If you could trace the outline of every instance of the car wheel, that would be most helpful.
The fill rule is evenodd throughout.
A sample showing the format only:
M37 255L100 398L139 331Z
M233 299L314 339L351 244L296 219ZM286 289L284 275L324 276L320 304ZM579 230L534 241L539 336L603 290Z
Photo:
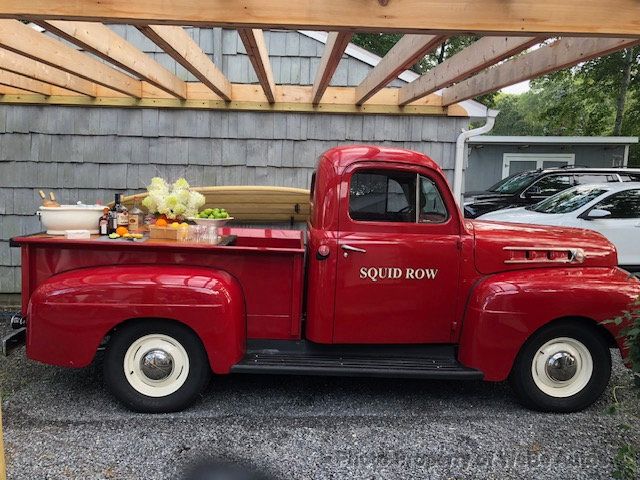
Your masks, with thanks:
M584 323L571 321L551 325L538 331L525 343L514 364L510 378L513 389L522 403L529 408L541 411L566 412L573 412L581 410L592 404L601 396L609 381L611 372L611 355L606 341L596 329Z
M193 403L207 384L211 373L207 356L201 341L194 332L182 325L165 321L143 321L128 325L115 332L107 345L103 363L105 383L114 396L130 409L141 412L156 413L179 411Z

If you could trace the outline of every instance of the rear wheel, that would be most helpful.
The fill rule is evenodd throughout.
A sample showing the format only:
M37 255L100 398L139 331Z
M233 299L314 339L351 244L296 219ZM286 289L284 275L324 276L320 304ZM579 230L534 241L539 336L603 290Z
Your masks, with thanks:
M529 408L542 411L571 412L582 410L592 404L600 397L607 385L611 374L611 357L608 345L602 335L595 328L580 322L568 321L548 326L535 333L522 348L513 367L510 379L513 388L522 403Z
M210 370L207 356L200 340L192 331L183 325L164 321L141 321L124 327L116 332L108 343L104 360L104 376L106 384L115 397L128 407L136 411L154 413L177 411L181 410L193 403L210 379Z

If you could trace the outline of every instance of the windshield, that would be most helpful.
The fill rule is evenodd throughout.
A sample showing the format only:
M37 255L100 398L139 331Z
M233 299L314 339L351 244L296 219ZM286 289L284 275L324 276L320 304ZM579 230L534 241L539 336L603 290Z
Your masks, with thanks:
M527 187L539 176L539 172L535 171L527 171L523 172L517 173L506 178L497 183L488 189L488 191L493 192L507 194L513 194L518 192Z
M563 191L544 200L532 206L526 207L526 209L542 213L559 214L575 211L608 190L600 187L586 186L578 186L573 188Z

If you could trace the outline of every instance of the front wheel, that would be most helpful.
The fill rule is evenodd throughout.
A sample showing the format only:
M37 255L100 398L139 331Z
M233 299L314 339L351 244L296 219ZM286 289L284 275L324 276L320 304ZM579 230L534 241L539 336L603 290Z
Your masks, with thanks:
M161 413L182 410L191 404L205 387L210 377L210 370L207 356L200 340L191 330L182 325L170 322L148 320L127 325L115 332L107 346L104 359L104 381L114 396L132 410L151 413Z
M608 345L602 335L589 325L573 321L568 321L548 326L535 333L522 348L513 367L510 378L513 389L523 404L530 408L541 411L572 412L582 410L596 401L602 394L608 384L611 372L611 357Z

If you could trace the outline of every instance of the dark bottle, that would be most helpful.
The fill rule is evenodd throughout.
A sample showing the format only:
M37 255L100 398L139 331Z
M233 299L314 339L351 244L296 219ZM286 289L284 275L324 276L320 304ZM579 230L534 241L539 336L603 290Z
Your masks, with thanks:
M116 227L122 227L129 228L129 217L128 210L122 203L122 194L118 193L115 196L115 201L113 209L115 213L116 219Z
M100 218L98 224L98 230L100 235L107 235L110 233L109 230L109 221L110 217L109 213L110 211L108 207L103 210L103 214Z

